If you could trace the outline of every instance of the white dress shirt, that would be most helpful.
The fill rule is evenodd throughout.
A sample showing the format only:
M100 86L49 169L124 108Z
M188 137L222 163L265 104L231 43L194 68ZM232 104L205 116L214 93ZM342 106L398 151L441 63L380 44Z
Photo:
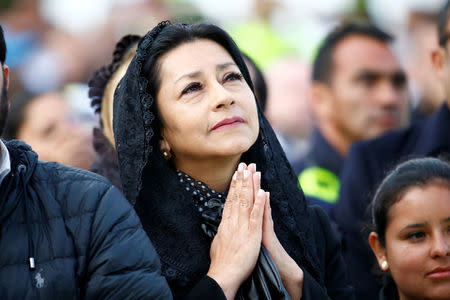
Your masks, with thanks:
M4 144L0 138L0 185L5 177L8 175L11 169L10 158L9 153L5 145Z

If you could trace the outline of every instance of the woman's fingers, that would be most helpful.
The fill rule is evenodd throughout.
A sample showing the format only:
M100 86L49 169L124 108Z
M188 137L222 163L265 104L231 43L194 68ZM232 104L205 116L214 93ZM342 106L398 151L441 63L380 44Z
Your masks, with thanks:
M239 164L238 170L235 173L231 182L229 191L224 208L222 221L219 226L219 230L212 243L210 252L211 258L211 263L208 275L216 280L224 290L231 286L231 290L237 289L245 278L247 278L253 269L256 263L261 245L263 216L264 212L265 193L261 189L258 194L254 192L254 187L259 188L260 174L255 174L256 168L254 164L248 167L244 164Z
M274 243L277 239L274 231L274 227L273 220L271 215L270 198L270 192L265 192L264 195L265 199L264 212L262 230L262 241L263 245L267 248L272 246L269 246Z
M243 173L247 168L246 163L240 163L237 170L234 174L231 181L229 190L222 215L222 218L228 220L237 220L239 214L240 208L239 210L240 204L240 196L242 188L242 181L244 176Z
M231 219L233 220L237 220L240 210L240 205L241 197L243 186L244 170L242 170L238 168L236 179L236 183L235 192L232 196L230 200L231 200L231 215L232 213Z
M252 208L250 216L250 229L251 229L262 234L261 230L262 226L264 210L266 199L265 193L263 190L259 189L256 195L255 201Z
M237 172L236 170L232 178L227 198L225 202L222 214L222 220L226 220L232 217L232 213L233 199L234 201L236 197L235 195L237 192Z
M252 211L255 210L253 217L257 217L261 211L262 213L261 218L263 218L265 209L265 200L266 196L263 190L262 192L258 197L258 193L260 190L261 173L256 171L256 165L253 163L248 166L244 163L240 163L237 170L233 176L230 186L229 193L225 205L223 213L223 218L227 220L231 220L231 222L240 224L244 226L249 224ZM262 202L262 207L254 207L257 197L264 199L259 199L259 206ZM262 224L259 230L262 230Z
M265 192L266 203L265 204L267 211L267 216L269 220L272 220L271 212L270 199L270 192Z
M254 163L250 163L252 164L249 164L247 168L250 172L255 173L256 171L256 164Z
M253 192L254 194L252 203L253 203L260 188L261 173L256 171L256 164L254 163L252 163L248 165L247 169L252 173L253 179Z
M253 203L255 199L256 199L258 191L259 191L260 187L261 174L260 172L256 172L254 173L253 174L253 190L254 194Z
M267 220L267 225L269 226L269 230L274 231L274 227L273 223L272 214L270 203L270 192L265 192L266 196L266 200L267 212L266 216Z
M252 173L248 170L244 170L243 175L241 188L239 192L239 218L238 222L243 225L248 224L249 220L250 213L253 205L253 182Z

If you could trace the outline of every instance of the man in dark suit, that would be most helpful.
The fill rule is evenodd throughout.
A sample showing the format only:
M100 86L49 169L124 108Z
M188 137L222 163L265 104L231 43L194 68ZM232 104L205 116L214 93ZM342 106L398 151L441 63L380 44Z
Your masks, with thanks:
M388 131L399 128L406 123L407 107L406 76L390 46L392 39L390 35L372 25L349 24L337 28L327 36L322 44L314 61L311 88L311 106L316 123L311 140L311 148L304 158L292 164L304 192L310 202L320 205L327 213L337 200L339 191L339 174L350 147L353 142L375 137Z
M336 223L342 235L343 253L349 269L349 275L356 290L358 299L378 299L378 291L381 285L371 271L375 265L375 258L371 252L367 240L368 232L363 233L363 229L369 222L368 207L376 189L388 171L400 162L413 157L438 156L450 153L450 26L449 18L450 14L450 2L447 1L440 13L438 21L439 47L431 53L431 58L436 71L444 86L446 93L446 100L439 110L428 119L418 122L403 130L399 130L370 141L356 143L351 149L341 175L341 188L339 201L332 212L332 217Z

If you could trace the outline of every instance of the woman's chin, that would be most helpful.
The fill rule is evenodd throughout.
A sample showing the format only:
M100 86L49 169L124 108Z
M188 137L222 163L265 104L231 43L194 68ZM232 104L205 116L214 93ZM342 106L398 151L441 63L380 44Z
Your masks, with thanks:
M225 156L230 156L241 155L244 153L249 150L253 143L253 142L247 139L248 140L242 140L236 139L228 143L224 144L218 149L220 153Z

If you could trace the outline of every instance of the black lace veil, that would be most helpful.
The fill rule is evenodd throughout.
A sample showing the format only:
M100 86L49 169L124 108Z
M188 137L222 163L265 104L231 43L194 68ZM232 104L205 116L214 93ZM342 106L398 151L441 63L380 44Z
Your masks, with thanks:
M176 252L177 243L183 243L183 232L170 238L164 235L164 231L178 226L178 231L183 231L187 235L194 231L200 231L200 225L189 212L188 200L190 196L178 182L176 171L162 156L159 149L159 121L155 101L148 91L148 80L142 72L150 54L152 43L165 28L171 26L192 26L181 24L174 24L166 21L159 24L141 40L136 54L123 78L116 89L114 105L114 118L113 122L120 174L125 195L135 207L137 212L146 211L145 215L140 215L141 219L146 218L144 226L158 251L158 245L166 250L159 252L162 263L172 260L170 253ZM258 113L260 132L256 142L240 159L247 163L255 162L262 175L262 187L271 193L271 204L276 233L288 253L321 284L324 280L318 270L323 269L315 254L315 240L312 235L306 201L302 191L298 187L297 180L277 139L273 130L258 106ZM198 270L197 265L205 265L201 271L206 272L208 267L209 249L202 249L207 241L203 239L197 243L188 239L189 246L181 253L174 253L172 257L176 255L185 255L188 261L184 269ZM232 42L231 48L227 49L238 66L249 86L253 89L248 71L236 45ZM208 257L197 261L191 258L200 250ZM180 214L176 220L170 220L172 214Z

